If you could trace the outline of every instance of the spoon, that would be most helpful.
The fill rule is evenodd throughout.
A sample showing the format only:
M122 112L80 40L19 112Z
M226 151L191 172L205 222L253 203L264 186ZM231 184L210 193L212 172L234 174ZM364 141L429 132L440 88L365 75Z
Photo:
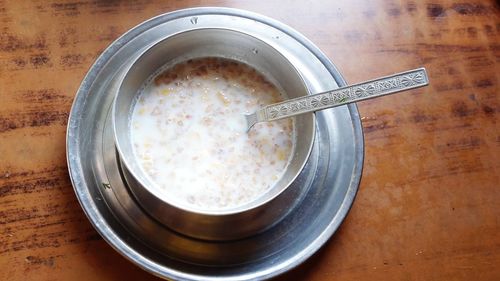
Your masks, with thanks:
M268 105L251 114L245 114L247 125L247 132L257 123L278 120L302 114L335 107L346 104L396 93L429 85L428 77L425 68L420 68L407 71L343 87L333 90L311 95L303 96L281 102Z

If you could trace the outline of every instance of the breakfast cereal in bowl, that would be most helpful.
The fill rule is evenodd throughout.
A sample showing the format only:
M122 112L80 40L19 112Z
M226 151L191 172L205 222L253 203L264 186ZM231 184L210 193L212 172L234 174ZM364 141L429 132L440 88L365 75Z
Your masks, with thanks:
M254 69L237 61L219 58L201 58L185 61L163 71L148 83L138 96L133 109L130 132L135 155L146 175L166 197L175 198L184 204L207 210L233 208L249 202L263 194L278 181L284 172L293 149L293 119L285 119L279 121L259 124L247 133L243 113L251 113L266 105L284 100L284 93Z

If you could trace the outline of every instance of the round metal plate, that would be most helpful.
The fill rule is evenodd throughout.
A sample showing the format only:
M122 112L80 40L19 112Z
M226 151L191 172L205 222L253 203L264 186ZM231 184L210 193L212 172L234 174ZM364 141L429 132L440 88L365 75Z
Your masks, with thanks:
M265 41L284 54L301 72L311 92L321 92L345 85L343 79L330 61L314 45L301 35L285 25L260 15L239 10L222 8L194 8L161 15L139 25L126 33L105 50L92 67L84 79L76 96L69 119L67 137L67 156L71 179L77 196L83 209L91 222L104 239L120 253L147 271L164 278L192 280L246 280L270 278L297 266L318 250L332 235L345 217L355 197L361 176L363 157L363 140L360 119L355 104L317 112L317 135L312 155L304 171L295 183L303 186L303 199L283 221L264 233L238 241L212 242L192 239L172 232L145 214L129 193L125 174L121 170L116 154L109 121L109 111L120 80L131 63L143 49L168 36L190 29L216 27L243 30Z

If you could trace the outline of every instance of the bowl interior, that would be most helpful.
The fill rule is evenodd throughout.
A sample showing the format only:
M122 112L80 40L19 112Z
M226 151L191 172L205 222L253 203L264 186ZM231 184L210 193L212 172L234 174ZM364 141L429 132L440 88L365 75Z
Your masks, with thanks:
M205 57L220 57L234 60L247 64L263 74L290 98L308 95L308 90L300 74L290 62L272 46L248 34L228 29L208 28L191 30L173 35L156 43L146 50L133 64L124 77L113 106L113 122L116 146L122 161L127 169L140 184L145 189L156 197L159 203L165 203L194 213L206 213L227 214L240 212L261 205L279 195L298 175L307 161L314 139L314 114L305 114L295 117L294 124L294 147L291 158L285 172L275 185L265 193L249 203L239 206L218 211L196 209L172 198L166 197L144 173L135 157L130 136L130 119L137 96L141 90L160 70L189 59Z

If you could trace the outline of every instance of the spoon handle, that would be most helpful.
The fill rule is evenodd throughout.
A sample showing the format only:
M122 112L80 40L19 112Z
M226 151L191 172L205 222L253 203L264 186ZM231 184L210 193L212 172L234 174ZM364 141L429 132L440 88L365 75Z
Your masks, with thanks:
M399 73L356 84L317 94L304 96L265 106L253 114L247 116L247 121L250 126L251 120L254 123L277 120L305 113L312 112L355 102L395 93L428 85L429 81L425 68L420 68Z

